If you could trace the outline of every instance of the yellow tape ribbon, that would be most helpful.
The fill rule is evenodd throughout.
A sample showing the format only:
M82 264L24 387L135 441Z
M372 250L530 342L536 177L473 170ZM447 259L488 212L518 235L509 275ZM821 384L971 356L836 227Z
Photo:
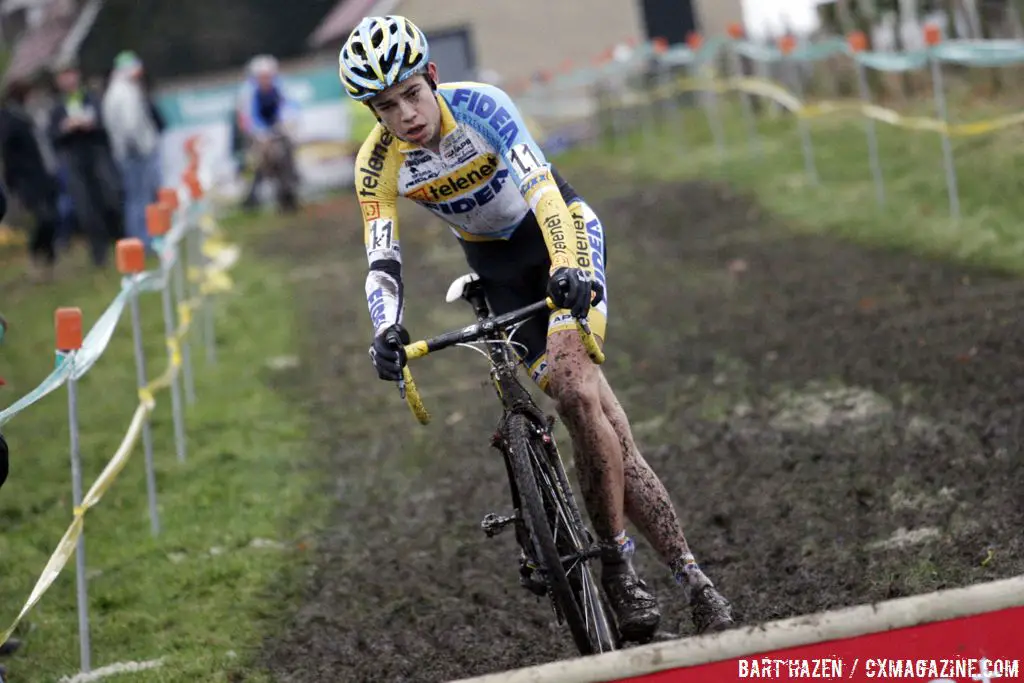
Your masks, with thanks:
M1008 128L1024 123L1024 113L1011 114L985 120L950 125L938 118L905 115L891 109L855 100L828 100L805 103L781 85L770 80L753 78L726 78L706 77L700 78L681 78L674 83L663 84L649 91L647 100L658 101L687 92L740 92L760 96L773 101L800 118L810 119L834 115L859 115L891 126L908 130L929 131L952 137L969 137L981 135ZM628 108L628 104L617 104L618 108Z
M223 271L234 262L218 266L207 265L202 268L189 268L189 278L199 283L200 295L178 304L179 326L172 337L167 338L168 366L162 375L138 390L139 402L128 429L115 453L83 498L82 503L73 509L73 519L44 568L31 593L17 616L8 628L0 634L0 644L9 638L25 616L39 601L61 572L74 552L79 538L83 531L85 513L99 502L127 463L143 427L156 405L155 393L171 385L183 362L180 346L190 327L194 311L203 304L208 294L230 290L233 286L232 279ZM233 246L218 238L218 226L212 216L205 214L199 218L198 224L203 233L212 236L206 238L203 253L212 259Z

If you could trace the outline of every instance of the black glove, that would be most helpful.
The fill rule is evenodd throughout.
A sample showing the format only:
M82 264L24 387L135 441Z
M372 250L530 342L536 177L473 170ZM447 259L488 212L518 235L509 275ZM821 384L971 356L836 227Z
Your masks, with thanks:
M398 381L402 379L402 369L407 361L404 345L410 343L410 335L402 325L394 324L386 329L376 336L370 348L369 353L380 379L390 381Z
M551 274L548 286L548 293L557 307L569 309L574 317L582 318L587 315L591 306L599 304L603 298L604 290L600 283L592 279L588 273L584 270L576 268L560 267Z

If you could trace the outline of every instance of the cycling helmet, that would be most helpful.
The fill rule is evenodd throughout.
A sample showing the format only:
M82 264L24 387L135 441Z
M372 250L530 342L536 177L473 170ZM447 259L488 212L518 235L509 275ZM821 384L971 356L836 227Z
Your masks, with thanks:
M424 69L429 61L429 47L423 32L405 17L388 15L381 17L365 17L353 30L341 49L339 56L339 76L350 97L357 101L364 101Z

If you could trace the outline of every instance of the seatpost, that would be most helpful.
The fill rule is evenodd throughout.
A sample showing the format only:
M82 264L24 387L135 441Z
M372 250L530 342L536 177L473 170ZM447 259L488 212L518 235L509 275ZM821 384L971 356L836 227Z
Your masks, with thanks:
M486 319L490 314L483 288L477 280L467 286L464 297L471 305L478 320Z

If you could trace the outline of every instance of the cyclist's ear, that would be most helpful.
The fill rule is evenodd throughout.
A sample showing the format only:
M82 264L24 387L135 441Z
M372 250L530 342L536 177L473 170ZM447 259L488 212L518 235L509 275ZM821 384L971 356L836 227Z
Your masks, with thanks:
M437 69L436 63L432 62L428 63L425 74L424 74L433 91L436 91L438 86Z

